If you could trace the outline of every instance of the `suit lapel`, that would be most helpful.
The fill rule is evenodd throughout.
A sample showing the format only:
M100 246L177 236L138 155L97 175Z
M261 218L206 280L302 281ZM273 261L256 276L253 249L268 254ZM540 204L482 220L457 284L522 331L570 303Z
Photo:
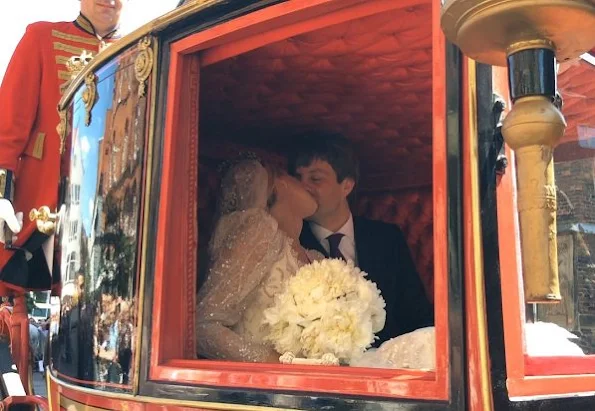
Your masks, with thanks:
M373 244L371 240L369 231L365 221L358 217L354 217L354 229L356 249L358 264L359 268L368 273L374 260Z
M327 259L329 256L325 250L322 245L314 235L311 230L308 222L304 222L303 225L302 231L300 235L300 243L304 248L318 251L324 255Z

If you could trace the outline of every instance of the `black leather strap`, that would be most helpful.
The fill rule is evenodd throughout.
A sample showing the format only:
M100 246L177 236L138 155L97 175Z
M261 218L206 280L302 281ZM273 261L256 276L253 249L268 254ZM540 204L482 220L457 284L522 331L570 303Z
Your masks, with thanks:
M7 199L13 203L14 197L14 193L15 179L14 174L12 170L4 169L0 169L0 199Z

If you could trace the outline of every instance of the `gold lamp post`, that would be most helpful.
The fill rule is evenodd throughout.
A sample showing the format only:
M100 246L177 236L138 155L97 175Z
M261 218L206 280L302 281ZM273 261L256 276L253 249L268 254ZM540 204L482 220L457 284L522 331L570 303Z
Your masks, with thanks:
M521 246L525 299L526 303L555 303L561 300L558 276L556 229L556 189L554 175L553 150L563 136L566 125L563 115L553 104L556 88L556 61L565 61L579 56L595 47L595 3L584 0L445 0L442 11L441 24L446 37L460 48L465 55L481 63L508 67L510 95L514 105L502 124L502 133L506 143L515 151L518 171L518 206L521 235Z

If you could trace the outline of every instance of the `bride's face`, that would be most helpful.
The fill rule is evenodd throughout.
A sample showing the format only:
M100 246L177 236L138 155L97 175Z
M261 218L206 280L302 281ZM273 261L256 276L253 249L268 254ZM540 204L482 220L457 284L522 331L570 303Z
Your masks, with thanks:
M315 200L311 195L296 178L287 174L282 174L275 177L274 185L277 198L277 202L279 206L290 207L291 211L297 216L303 219L313 215L316 211L318 206Z

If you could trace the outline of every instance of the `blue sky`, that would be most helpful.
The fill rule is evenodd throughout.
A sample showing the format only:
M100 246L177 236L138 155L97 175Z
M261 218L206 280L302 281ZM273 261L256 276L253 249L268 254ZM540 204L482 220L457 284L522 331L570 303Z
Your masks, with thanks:
M78 137L82 153L82 161L84 165L80 204L84 230L88 236L91 232L91 227L96 188L97 188L99 153L99 144L104 135L104 131L106 119L105 114L112 106L112 100L114 85L114 74L117 64L111 64L100 69L97 74L102 81L98 83L97 90L99 98L92 112L92 120L89 128L84 125L85 112L84 105L80 99L80 93L74 98L78 100L76 114L73 120L73 127L79 127Z

